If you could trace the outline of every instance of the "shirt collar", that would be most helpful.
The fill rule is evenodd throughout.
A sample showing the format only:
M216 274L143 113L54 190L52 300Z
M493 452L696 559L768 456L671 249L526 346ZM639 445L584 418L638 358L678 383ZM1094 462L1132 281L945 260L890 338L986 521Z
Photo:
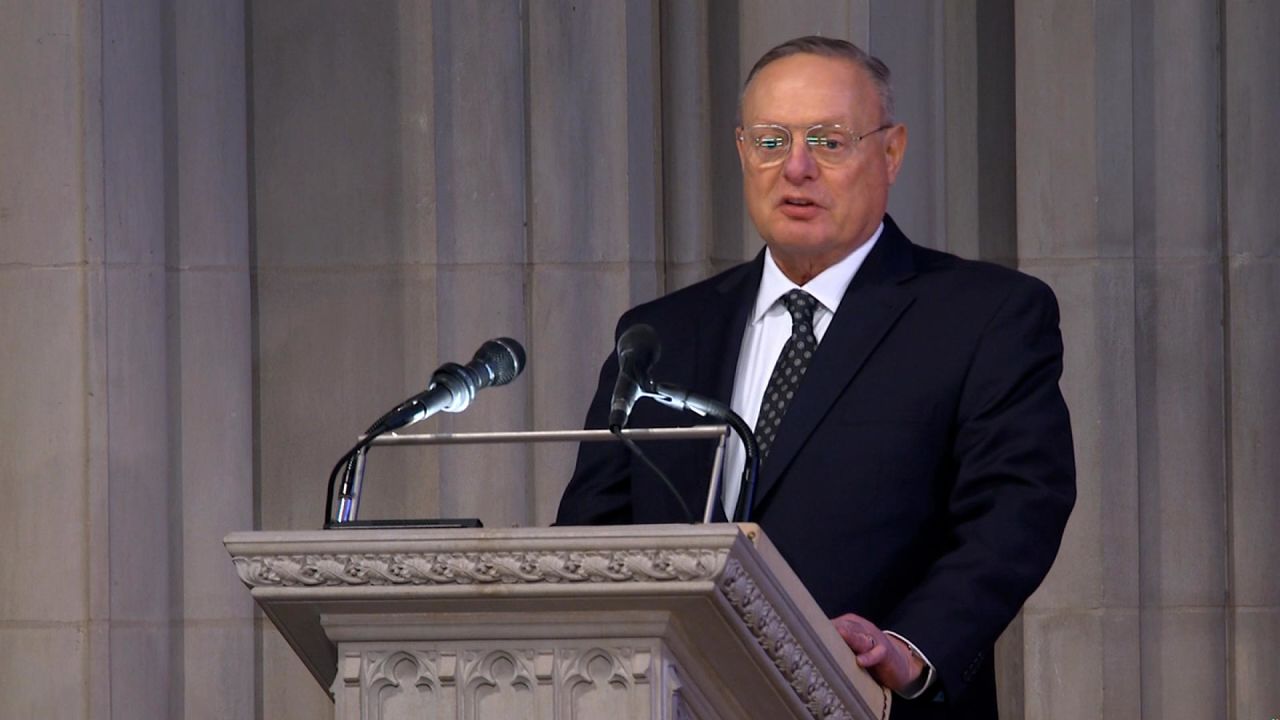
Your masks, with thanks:
M751 323L758 323L782 296L794 289L801 288L810 294L828 311L835 313L850 283L882 233L884 226L882 221L869 240L835 264L820 273L803 286L798 285L784 275L772 257L771 250L766 249L761 280L751 319Z

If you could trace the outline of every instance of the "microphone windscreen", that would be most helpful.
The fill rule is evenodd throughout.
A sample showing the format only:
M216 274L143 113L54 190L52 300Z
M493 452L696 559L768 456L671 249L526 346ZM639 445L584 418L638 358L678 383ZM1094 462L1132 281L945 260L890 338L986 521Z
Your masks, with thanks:
M523 370L526 363L526 353L519 341L506 337L500 337L485 342L476 353L472 363L479 362L489 370L491 379L490 386L500 386L512 382Z
M661 344L656 332L650 325L641 323L631 326L620 336L617 346L617 355L624 371L629 370L647 376L649 370L660 358ZM639 381L643 379L637 377L633 380Z

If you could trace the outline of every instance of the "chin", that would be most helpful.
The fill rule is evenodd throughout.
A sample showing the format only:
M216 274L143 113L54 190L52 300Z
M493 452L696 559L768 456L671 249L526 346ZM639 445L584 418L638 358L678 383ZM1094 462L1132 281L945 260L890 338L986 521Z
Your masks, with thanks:
M790 228L773 233L774 240L770 245L777 250L783 250L795 255L814 255L821 254L831 251L833 244L829 234L815 230L808 232L797 232L795 228Z

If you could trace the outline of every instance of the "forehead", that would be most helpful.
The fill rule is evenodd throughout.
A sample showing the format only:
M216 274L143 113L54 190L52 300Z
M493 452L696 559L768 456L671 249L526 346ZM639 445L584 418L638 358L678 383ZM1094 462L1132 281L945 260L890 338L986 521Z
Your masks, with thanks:
M744 124L773 123L788 125L805 125L824 122L860 123L874 120L879 114L879 99L868 73L851 60L806 54L798 54L779 59L762 68L752 79L744 92L742 114Z

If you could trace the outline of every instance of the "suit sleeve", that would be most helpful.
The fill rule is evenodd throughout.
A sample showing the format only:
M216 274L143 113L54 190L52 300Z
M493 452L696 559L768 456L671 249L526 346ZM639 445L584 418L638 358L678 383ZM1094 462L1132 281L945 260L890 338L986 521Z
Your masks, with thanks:
M616 442L580 442L574 471L563 495L558 510L554 525L595 525L628 524L632 522L630 459L624 445ZM616 353L611 353L604 363L600 373L598 385L589 407L584 425L585 429L604 429L608 427L608 413L613 390L618 374L618 364ZM625 325L626 315L615 330L615 339Z
M956 475L946 503L946 547L920 581L891 612L884 625L918 645L937 670L943 692L952 698L962 694L984 664L997 638L1046 575L1055 558L1075 496L1075 471L1069 415L1058 385L1062 370L1062 344L1057 303L1047 285L1024 276L998 307L977 342L960 397L951 452Z

